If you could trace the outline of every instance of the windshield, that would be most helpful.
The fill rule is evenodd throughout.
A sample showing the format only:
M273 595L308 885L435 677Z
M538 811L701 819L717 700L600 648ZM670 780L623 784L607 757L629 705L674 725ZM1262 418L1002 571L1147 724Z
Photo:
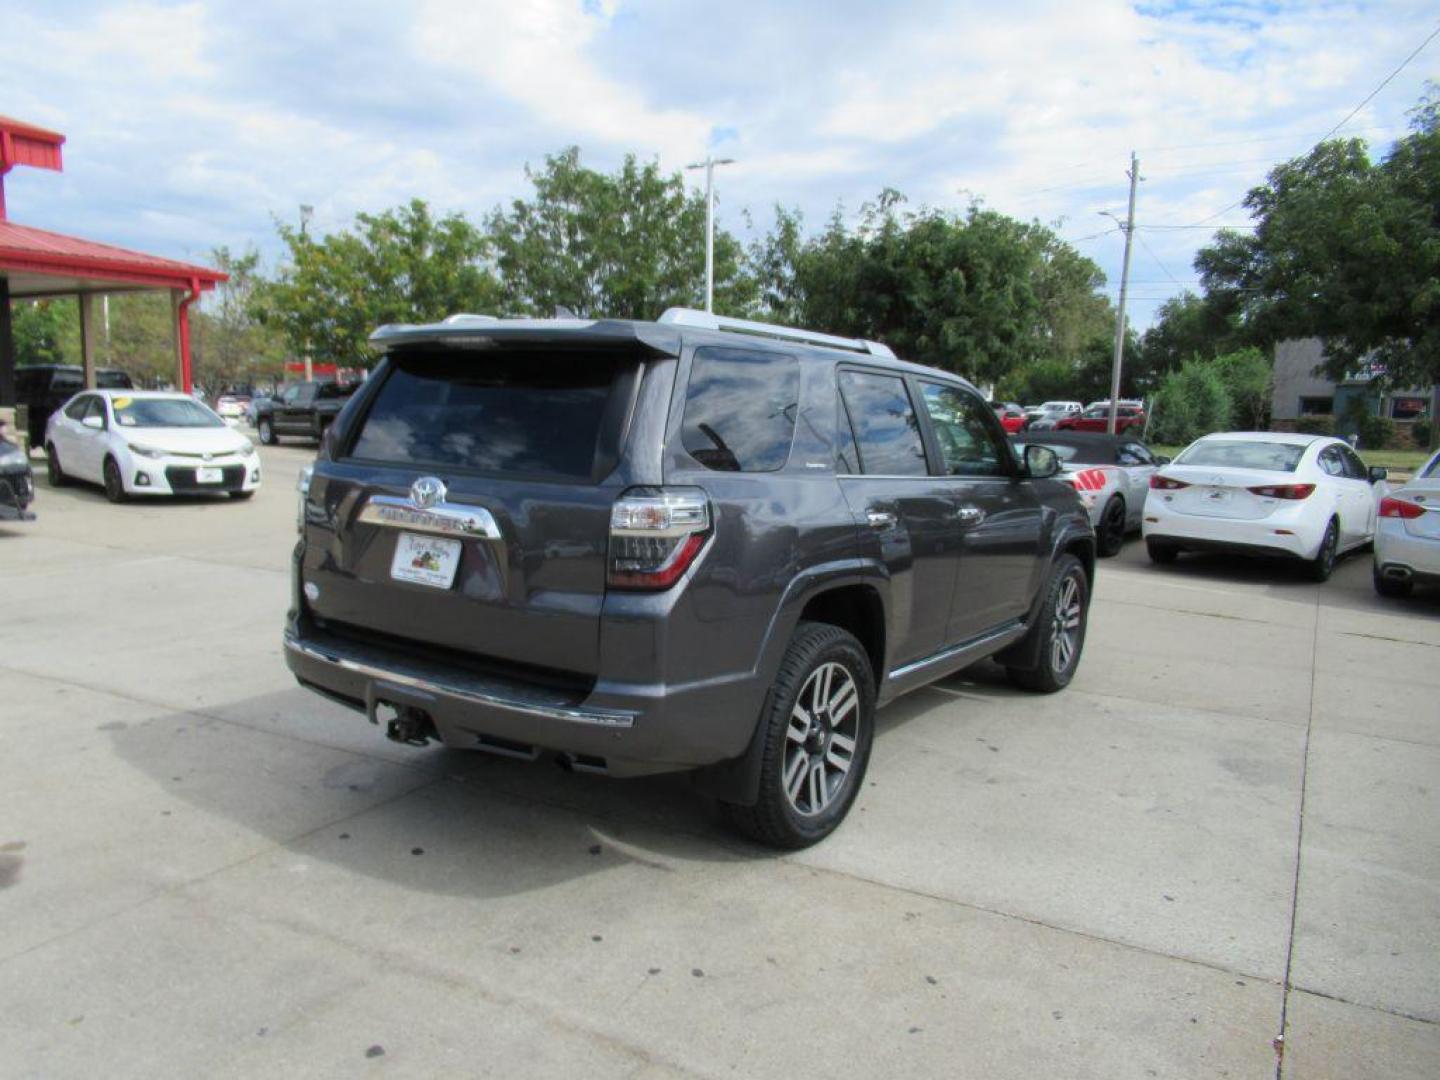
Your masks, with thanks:
M185 398L144 398L117 397L111 402L117 423L123 427L160 428L192 428L225 427L224 421L201 403Z
M1042 446L1051 450L1055 453L1061 462L1068 462L1075 458L1079 450L1078 446L1063 444L1034 441L1036 442L1015 442L1015 447L1018 455L1023 458L1027 445L1034 445Z
M1278 442L1255 442L1231 440L1202 440L1192 445L1175 460L1176 465L1211 467L1224 467L1286 472L1294 472L1306 449L1306 445Z

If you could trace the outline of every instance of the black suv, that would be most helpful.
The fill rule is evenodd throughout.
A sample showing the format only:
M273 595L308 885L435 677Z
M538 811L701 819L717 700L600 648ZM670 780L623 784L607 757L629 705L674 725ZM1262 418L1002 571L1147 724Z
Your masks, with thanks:
M17 404L27 406L29 446L44 447L48 418L76 393L85 389L84 372L80 366L44 364L19 367L16 372L16 386ZM130 389L134 386L128 374L121 370L101 368L96 371L96 389Z
M844 817L863 782L878 705L991 655L1025 688L1054 692L1069 683L1082 651L1094 568L1094 532L1072 488L1054 479L1056 455L1037 445L1018 460L986 400L956 375L899 361L886 346L672 308L656 322L498 319L460 315L431 326L384 326L371 337L385 357L327 432L303 490L284 652L300 683L384 723L391 738L532 759L547 751L572 768L624 776L688 769L745 833L774 846L801 847L826 836Z

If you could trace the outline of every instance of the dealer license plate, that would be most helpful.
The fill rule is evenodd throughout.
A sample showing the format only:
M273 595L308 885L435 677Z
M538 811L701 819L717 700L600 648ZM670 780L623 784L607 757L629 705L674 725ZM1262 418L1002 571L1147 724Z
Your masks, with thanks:
M205 484L222 483L224 479L224 473L223 468L217 467L200 467L196 469L196 477L197 483Z
M450 588L457 573L462 543L458 540L401 533L398 538L391 569L393 579L444 589Z

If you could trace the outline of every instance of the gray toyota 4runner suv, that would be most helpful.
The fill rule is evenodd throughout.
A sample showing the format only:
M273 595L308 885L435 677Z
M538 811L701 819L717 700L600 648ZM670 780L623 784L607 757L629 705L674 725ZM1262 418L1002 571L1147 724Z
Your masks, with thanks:
M1069 683L1081 655L1094 570L1094 532L1051 451L1035 445L1018 461L988 403L959 377L900 361L883 345L672 308L657 321L507 320L463 314L433 325L381 327L371 338L384 358L327 432L303 491L284 654L301 684L385 724L390 738L532 759L547 752L575 769L625 776L688 770L744 833L775 847L799 848L827 836L845 816L863 783L879 705L992 655L1021 687L1054 692Z

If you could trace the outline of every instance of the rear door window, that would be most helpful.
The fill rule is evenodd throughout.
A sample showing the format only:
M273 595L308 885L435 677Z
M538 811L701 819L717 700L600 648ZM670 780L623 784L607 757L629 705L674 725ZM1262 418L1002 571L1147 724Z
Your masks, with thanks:
M484 473L599 480L600 467L611 455L621 421L615 417L621 395L613 393L619 375L635 365L612 353L517 353L505 355L419 351L392 355L387 362L388 369L361 424L350 451L352 458L397 465L454 467Z
M918 419L903 380L898 377L845 369L840 375L841 391L858 449L861 468L866 475L927 476L928 470Z
M787 461L793 439L799 391L799 370L796 358L784 354L724 347L701 347L694 352L681 433L682 443L687 452L705 467L717 471L765 472L781 470Z

